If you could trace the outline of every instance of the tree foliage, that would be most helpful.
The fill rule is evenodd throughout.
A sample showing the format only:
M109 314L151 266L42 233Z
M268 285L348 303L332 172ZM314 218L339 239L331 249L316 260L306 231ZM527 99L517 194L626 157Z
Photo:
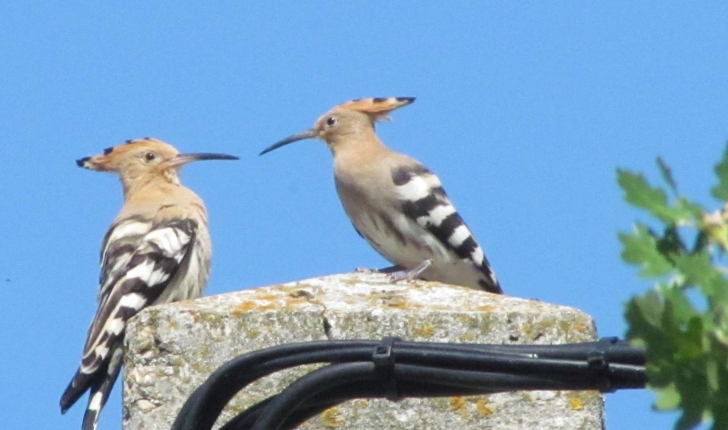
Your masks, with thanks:
M714 168L719 182L711 191L714 197L722 203L720 209L711 211L681 195L669 167L659 157L657 161L664 185L654 186L641 174L621 169L617 170L618 182L625 194L626 201L650 214L654 219L648 223L636 222L632 233L619 233L623 248L622 259L628 263L639 267L639 277L655 280L654 287L643 295L633 297L626 306L626 318L629 325L627 337L637 343L645 346L647 352L649 385L656 394L655 408L665 410L680 409L683 413L675 425L675 429L690 429L705 420L712 421L712 429L728 429L728 269L725 265L728 246L728 147L721 162Z

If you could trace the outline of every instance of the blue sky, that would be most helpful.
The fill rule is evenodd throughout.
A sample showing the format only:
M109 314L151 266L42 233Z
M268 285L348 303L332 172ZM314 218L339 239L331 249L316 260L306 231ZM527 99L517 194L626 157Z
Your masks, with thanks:
M104 233L121 205L121 189L115 177L77 169L74 160L135 137L156 136L187 152L214 151L240 155L241 161L200 163L184 168L183 181L206 200L216 255L207 295L386 264L352 229L334 192L329 151L318 141L301 142L261 158L256 153L279 139L311 126L316 118L335 104L354 98L377 96L417 96L417 103L393 113L394 121L377 128L385 143L422 161L440 176L450 196L482 244L507 294L577 307L595 317L600 335L624 335L623 306L630 296L650 287L620 260L617 233L644 216L624 204L614 176L617 166L643 171L656 180L655 156L661 155L671 165L681 191L713 207L708 191L715 181L712 170L728 140L728 6L719 2L661 4L661 8L627 2L542 2L519 5L514 2L279 2L253 6L235 2L130 2L102 5L79 2L37 2L0 3L0 189L3 244L0 248L0 405L0 428L79 429L85 400L61 417L57 401L76 368L95 303L99 245ZM627 391L607 395L607 429L670 428L676 416L652 412L649 392ZM101 429L120 429L120 397L118 386L101 418Z

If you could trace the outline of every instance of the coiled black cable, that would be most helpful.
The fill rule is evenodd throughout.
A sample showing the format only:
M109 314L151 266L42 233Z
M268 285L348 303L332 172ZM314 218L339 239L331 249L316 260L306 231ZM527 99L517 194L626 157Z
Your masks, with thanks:
M484 394L506 391L544 389L578 390L593 389L605 392L628 388L643 388L646 383L644 351L614 338L606 338L598 342L558 345L497 345L409 342L391 338L380 341L359 340L349 341L323 341L283 345L239 356L220 367L186 400L171 430L210 430L224 407L235 394L254 381L277 371L306 364L331 363L302 377L280 393L258 403L226 423L220 430L272 430L291 429L326 409L347 400L357 398L375 398L428 397Z

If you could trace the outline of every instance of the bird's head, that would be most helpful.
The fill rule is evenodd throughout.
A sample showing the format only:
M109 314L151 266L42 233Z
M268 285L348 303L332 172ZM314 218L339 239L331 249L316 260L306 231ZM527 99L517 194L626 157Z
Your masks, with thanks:
M337 146L363 133L373 133L375 123L380 120L389 119L389 113L398 108L411 104L416 99L413 97L392 97L388 98L372 98L352 100L336 106L323 115L317 120L312 128L290 136L270 146L262 151L260 155L294 142L306 139L316 138L325 141L331 150L335 151Z
M76 161L78 166L92 170L118 173L126 187L143 178L161 177L173 182L178 182L178 168L190 162L202 160L237 160L238 157L223 154L203 153L180 154L176 148L162 141L152 138L128 140L123 144L105 149L103 153L93 156L81 158Z

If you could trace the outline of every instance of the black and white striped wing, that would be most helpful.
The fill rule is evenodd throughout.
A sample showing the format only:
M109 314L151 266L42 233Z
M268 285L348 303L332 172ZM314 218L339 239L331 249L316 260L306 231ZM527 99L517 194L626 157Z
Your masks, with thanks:
M441 245L460 259L471 261L483 276L477 283L485 290L498 293L502 291L493 271L486 258L482 249L448 197L438 177L424 166L419 164L398 167L392 173L392 179L396 187L402 203L402 210L405 216L434 236Z
M99 308L90 329L84 359L104 337L104 332L120 334L123 330L125 322L140 310L154 302L165 289L194 243L196 225L194 221L187 219L164 221L155 225L147 224L147 231L140 237L136 235L137 231L143 231L145 223L136 221L138 230L134 231L131 223L120 224L110 236L103 255L99 303ZM118 229L132 234L127 235L115 234Z
M132 217L118 222L111 226L103 240L100 259L99 288L98 297L99 309L103 309L103 301L108 298L114 284L113 279L125 270L126 265L144 241L144 237L152 230L153 222L139 217Z
M142 309L152 304L162 293L190 253L194 244L197 225L193 220L171 220L155 224L136 219L118 223L112 227L106 237L103 248L99 306L89 331L80 368L61 399L62 410L68 409L88 388L94 389L107 372L112 353L119 347L127 321ZM101 406L106 401L100 398Z

